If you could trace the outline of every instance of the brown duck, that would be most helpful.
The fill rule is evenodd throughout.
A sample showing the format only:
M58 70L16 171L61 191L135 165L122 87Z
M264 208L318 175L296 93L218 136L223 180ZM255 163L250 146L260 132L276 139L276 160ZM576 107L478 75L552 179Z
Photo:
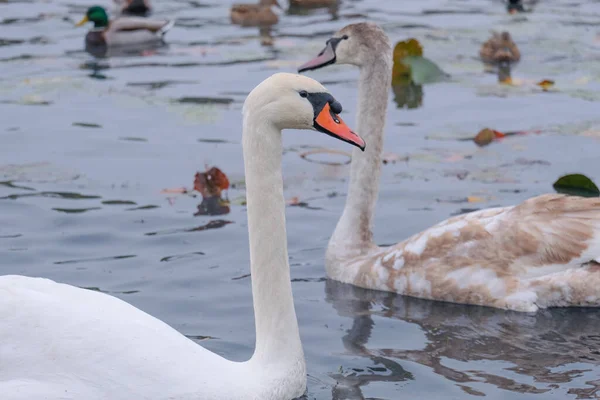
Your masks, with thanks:
M277 0L260 0L259 4L234 4L231 9L230 15L232 24L235 24L245 26L261 26L278 24L278 16L273 11L271 7L274 6L281 8Z
M520 60L520 53L517 46L508 32L505 31L501 33L492 32L492 37L483 44L480 50L480 57L482 61L489 64L493 64L509 62L516 62Z

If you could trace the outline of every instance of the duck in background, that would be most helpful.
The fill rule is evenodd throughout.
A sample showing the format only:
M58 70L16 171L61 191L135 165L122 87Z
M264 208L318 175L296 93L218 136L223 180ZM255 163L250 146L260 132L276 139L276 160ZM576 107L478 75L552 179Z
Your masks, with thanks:
M152 20L147 18L123 16L110 21L107 13L105 9L99 6L94 6L89 8L84 18L75 25L80 27L88 22L94 22L94 27L87 34L85 40L87 46L104 46L109 47L134 45L158 43L162 41L165 34L174 26L174 20Z
M518 62L521 56L520 52L516 44L513 40L509 32L505 31L501 33L492 31L492 37L485 42L481 47L479 54L481 59L485 65L485 70L489 72L497 72L499 83L512 83L511 72L511 64Z
M514 14L526 12L531 12L534 5L537 4L538 0L508 0L507 3L507 10L509 14ZM524 3L528 5L529 7L527 10L524 6Z
M272 10L272 6L275 6L281 9L281 7L277 0L260 0L258 4L234 4L231 8L230 14L231 22L234 24L244 26L268 26L277 24L279 19L277 14Z
M503 62L518 62L521 56L520 52L516 44L513 40L509 32L505 31L499 33L492 30L492 37L482 44L479 54L482 61L487 64L497 64Z
M113 0L117 6L120 14L123 15L135 16L146 17L152 12L152 8L149 0Z

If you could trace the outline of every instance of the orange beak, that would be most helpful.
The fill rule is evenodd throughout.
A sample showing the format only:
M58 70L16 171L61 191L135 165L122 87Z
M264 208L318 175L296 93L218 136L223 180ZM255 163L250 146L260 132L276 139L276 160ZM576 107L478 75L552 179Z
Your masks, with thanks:
M364 152L366 145L364 140L350 129L339 116L332 112L329 103L325 103L325 105L314 120L314 126L317 130L322 132L358 147Z

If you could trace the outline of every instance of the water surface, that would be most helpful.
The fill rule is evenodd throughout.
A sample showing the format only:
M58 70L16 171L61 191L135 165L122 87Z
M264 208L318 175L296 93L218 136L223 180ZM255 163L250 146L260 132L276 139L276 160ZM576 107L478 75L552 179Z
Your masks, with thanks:
M168 46L96 59L84 51L84 30L72 27L94 0L0 1L0 272L42 276L115 295L161 319L208 348L234 360L250 357L254 341L241 149L241 107L247 93L260 81L277 71L290 71L320 50L330 34L349 23L368 20L382 24L394 43L415 36L423 45L426 55L453 76L448 82L413 88L411 107L390 91L385 149L396 162L385 164L374 235L379 244L393 244L447 217L468 210L515 203L552 190L552 182L564 173L584 173L599 183L598 154L600 150L600 2L584 0L543 0L530 15L508 16L501 2L481 0L449 1L343 0L337 11L323 9L285 14L271 31L274 46L262 46L260 29L230 26L227 1L155 1L157 16L178 18L175 28L167 35ZM447 399L600 399L600 311L589 309L545 310L533 316L485 308L438 303L363 290L325 280L323 261L325 246L344 205L348 168L344 155L303 157L302 152L317 147L348 151L348 147L316 132L290 131L284 135L285 194L295 205L286 209L294 295L309 370L308 399L387 399L410 398ZM161 192L164 188L193 187L194 174L206 166L218 165L232 181L230 213L196 216L201 197ZM492 29L509 29L521 49L522 61L511 73L519 86L502 86L477 60L478 48ZM356 107L357 71L345 65L309 73L324 83L343 104L346 121L352 121ZM485 126L502 131L536 131L481 148L459 138L473 136ZM554 90L546 93L532 84L545 78L557 81Z

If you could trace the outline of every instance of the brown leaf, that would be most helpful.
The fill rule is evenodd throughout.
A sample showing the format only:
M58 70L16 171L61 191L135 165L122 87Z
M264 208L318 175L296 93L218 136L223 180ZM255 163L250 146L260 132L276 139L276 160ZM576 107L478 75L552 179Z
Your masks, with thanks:
M536 85L541 87L544 91L549 91L547 90L554 86L555 82L552 80L548 80L546 79L536 83Z
M195 174L194 186L194 190L200 192L204 198L211 197L221 197L221 191L229 188L229 181L226 175L217 167L213 167L203 172L199 172Z
M475 136L473 140L478 146L482 147L488 145L494 140L495 136L493 131L489 128L484 128Z

